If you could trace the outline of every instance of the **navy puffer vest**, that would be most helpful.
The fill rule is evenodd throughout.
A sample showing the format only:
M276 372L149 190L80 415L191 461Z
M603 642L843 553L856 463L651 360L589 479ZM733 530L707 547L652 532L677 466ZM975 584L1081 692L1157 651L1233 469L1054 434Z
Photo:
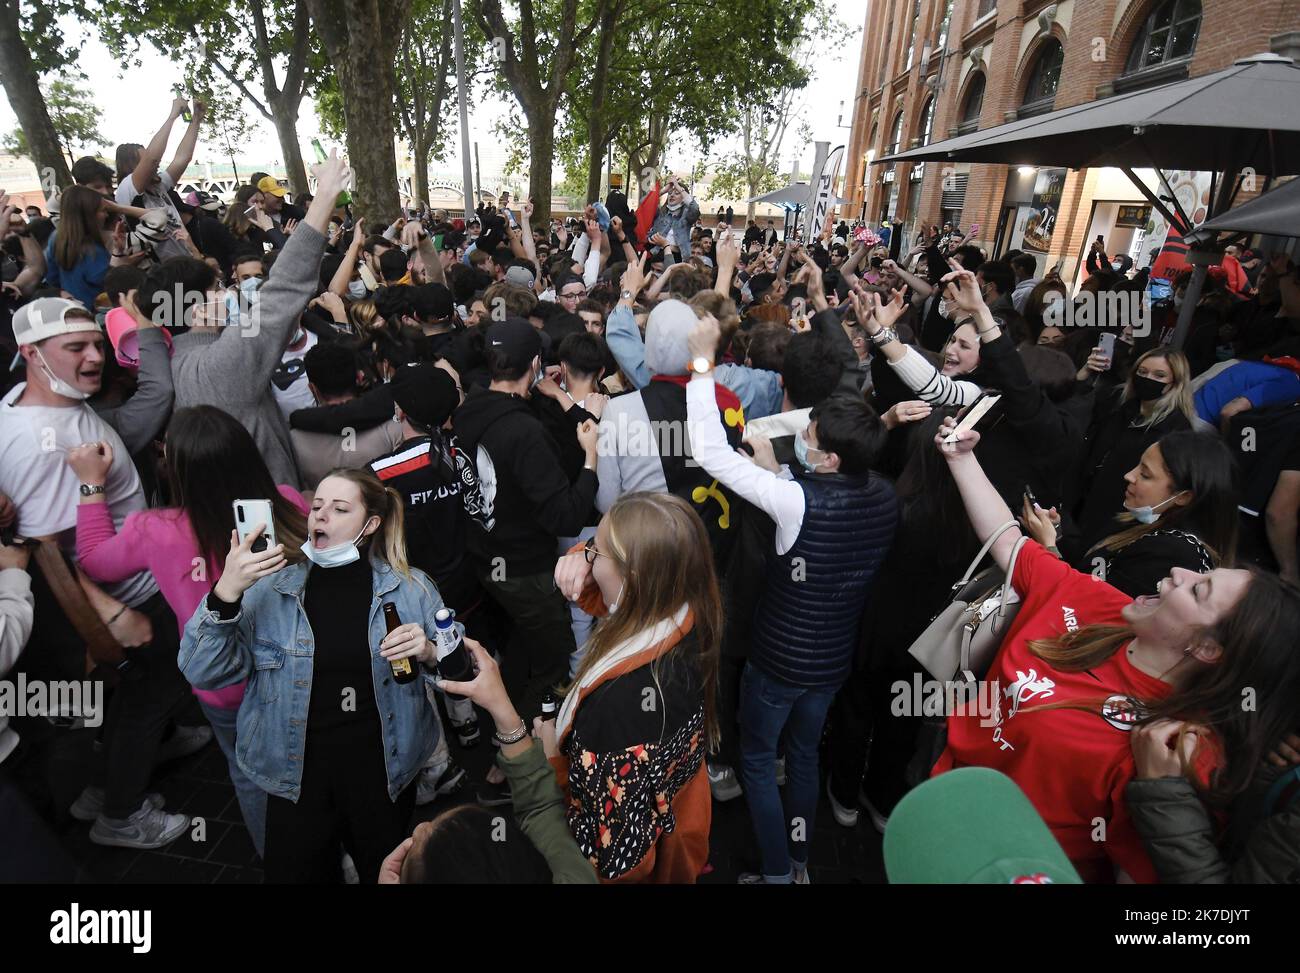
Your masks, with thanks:
M897 503L892 485L877 475L808 474L799 469L794 476L804 492L806 508L801 530L792 548L783 555L770 555L765 588L756 611L750 662L766 674L791 685L807 688L834 688L847 679L858 640L860 618L871 582L889 550L897 523Z

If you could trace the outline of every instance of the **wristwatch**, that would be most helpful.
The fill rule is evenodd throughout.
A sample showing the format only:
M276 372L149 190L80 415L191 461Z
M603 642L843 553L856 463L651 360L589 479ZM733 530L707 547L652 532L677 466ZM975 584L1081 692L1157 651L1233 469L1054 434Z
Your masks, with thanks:
M106 487L102 484L93 484L81 483L79 488L81 496L86 497L106 493Z
M691 372L700 375L707 375L713 371L715 367L714 362L710 359L704 356L697 356L688 363L688 367Z
M631 290L623 289L620 295L621 299L630 302L635 300L635 295Z
M893 327L884 327L875 333L868 336L870 342L877 347L881 347L893 341L899 340L898 332Z

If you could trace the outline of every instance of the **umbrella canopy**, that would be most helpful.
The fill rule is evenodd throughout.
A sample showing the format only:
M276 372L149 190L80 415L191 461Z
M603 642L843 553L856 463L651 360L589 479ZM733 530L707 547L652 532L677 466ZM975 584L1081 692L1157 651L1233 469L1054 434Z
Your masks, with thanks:
M1234 172L1249 165L1257 174L1300 174L1300 68L1290 59L1267 53L1238 60L1232 67L1214 73L1055 111L877 159L875 164L897 161L942 160L999 164L1081 168L1107 166Z
M1184 238L1190 242L1213 239L1219 231L1254 233L1283 237L1300 237L1300 179L1293 179L1233 209L1203 223Z
M805 206L809 200L810 190L808 183L792 183L786 187L748 199L745 203L767 203L784 207L788 209ZM831 202L832 206L850 205L851 201L833 195Z

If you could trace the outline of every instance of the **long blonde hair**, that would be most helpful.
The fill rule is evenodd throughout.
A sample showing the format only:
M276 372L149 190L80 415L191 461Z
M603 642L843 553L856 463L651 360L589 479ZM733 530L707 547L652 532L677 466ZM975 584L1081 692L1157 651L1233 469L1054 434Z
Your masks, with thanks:
M703 682L705 725L710 744L715 745L718 735L715 707L719 651L723 626L721 598L708 536L699 517L680 497L666 493L634 492L621 496L606 514L610 549L600 553L612 559L625 581L616 612L599 621L587 643L586 652L575 677L575 685L591 667L623 643L666 618L671 618L684 603L690 607L698 649L683 661L696 667ZM663 658L677 655L675 649Z
M327 474L325 478L338 477L357 485L367 516L380 516L381 526L372 537L376 540L371 546L372 555L386 562L400 575L409 580L413 578L407 558L404 529L404 505L401 497L393 488L385 486L369 469L336 468Z
M1140 420L1138 424L1147 428L1157 425L1175 412L1181 412L1189 421L1194 423L1196 412L1190 385L1191 375L1190 366L1186 357L1182 352L1161 346L1144 353L1133 363L1121 392L1121 404L1126 405L1137 399L1136 380L1138 367L1148 359L1161 358L1167 361L1173 379L1167 391L1156 400L1150 416Z

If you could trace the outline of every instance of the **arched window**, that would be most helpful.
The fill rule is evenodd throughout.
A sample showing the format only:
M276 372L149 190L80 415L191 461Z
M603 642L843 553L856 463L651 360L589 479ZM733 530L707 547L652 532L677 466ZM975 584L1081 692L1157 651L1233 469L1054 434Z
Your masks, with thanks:
M931 141L936 100L933 96L927 101L922 113L922 119L918 135L918 146L923 146L928 145Z
M1058 87L1063 61L1063 49L1059 41L1054 38L1048 38L1041 46L1029 75L1022 102L1022 107L1043 110L1050 110Z
M986 78L983 72L979 72L970 81L960 115L959 132L963 133L978 130L986 84Z
M903 126L903 114L900 110L896 116L894 122L891 132L890 141L886 151L886 155L892 155L897 153L900 149Z
M1195 49L1201 23L1202 8L1199 0L1164 0L1151 11L1134 41L1126 63L1125 75L1190 58Z

